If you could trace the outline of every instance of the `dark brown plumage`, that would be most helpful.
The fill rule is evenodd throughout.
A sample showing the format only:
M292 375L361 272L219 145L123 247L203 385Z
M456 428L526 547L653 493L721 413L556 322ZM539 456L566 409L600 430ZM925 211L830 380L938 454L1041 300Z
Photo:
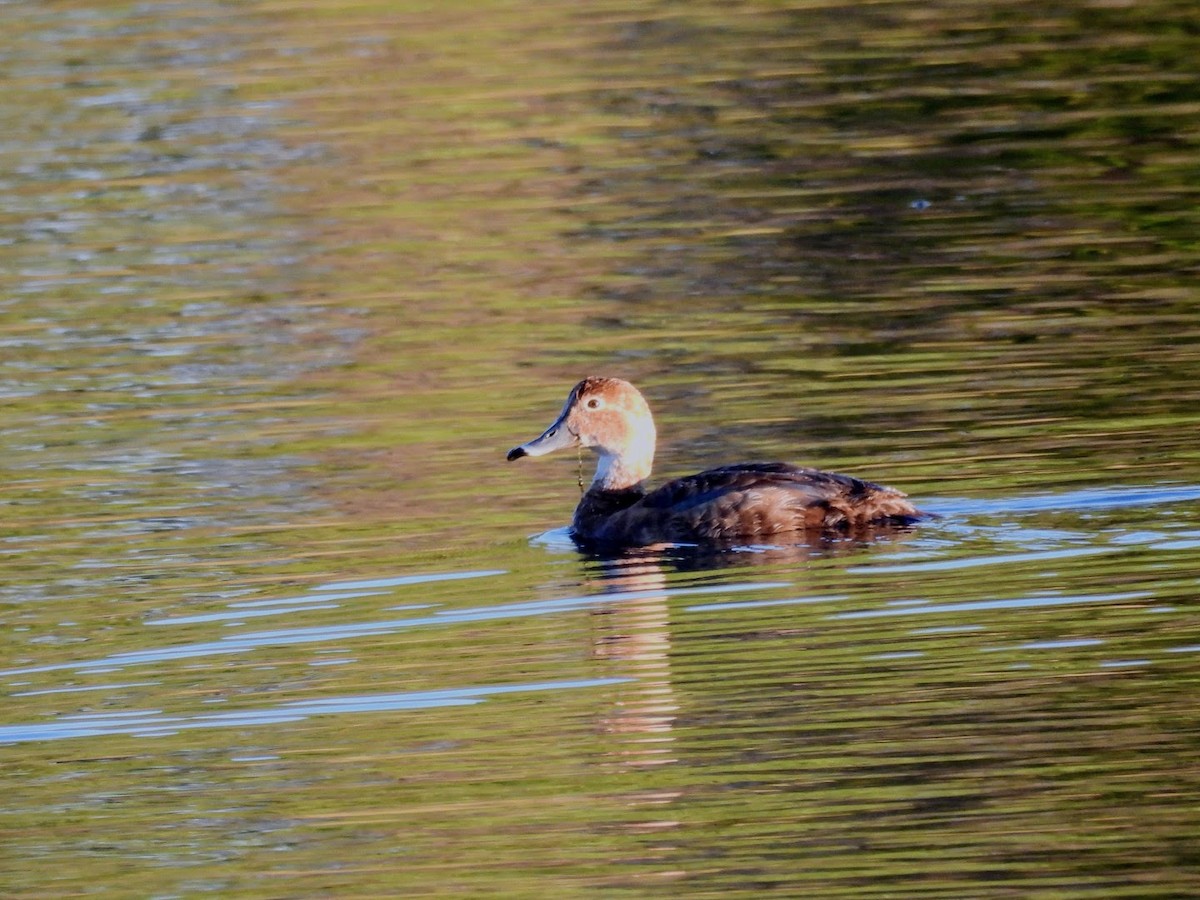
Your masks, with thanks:
M677 479L649 492L644 489L654 455L655 431L649 408L636 388L623 380L591 377L573 388L559 417L540 437L510 451L507 459L541 455L563 447L584 446L594 450L599 457L596 476L574 512L573 531L581 540L608 545L639 546L662 542L691 543L724 543L810 533L858 533L866 529L911 524L924 516L899 491L853 477L780 463L733 464Z

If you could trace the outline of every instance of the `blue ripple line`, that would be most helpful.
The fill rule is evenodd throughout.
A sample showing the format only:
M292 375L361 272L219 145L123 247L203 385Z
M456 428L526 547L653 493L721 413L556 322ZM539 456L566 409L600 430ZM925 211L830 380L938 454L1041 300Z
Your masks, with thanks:
M607 686L630 682L630 678L611 677L475 687L343 696L295 701L257 709L232 710L198 715L173 715L151 710L65 716L54 722L16 725L0 727L0 744L122 734L145 736L161 736L192 729L263 725L302 721L312 716L345 713L424 709L477 704L492 696L507 694Z
M264 646L283 646L322 641L336 641L349 638L388 635L402 630L430 625L439 626L462 622L476 622L571 611L612 603L678 595L770 589L791 586L784 582L760 582L673 589L665 585L660 589L609 593L445 611L412 618L399 618L372 622L292 628L230 635L218 640L125 652L97 659L29 666L0 670L0 677L63 670L85 671L110 670L132 665L209 656L246 653Z
M834 602L847 599L847 595L815 595L817 596L755 601L736 601L694 605L684 608L687 612L710 611L766 607L805 604L813 604L827 602Z
M848 567L848 571L858 574L885 574L930 571L944 571L977 567L987 565L1058 559L1109 553L1122 548L1116 547L1086 547L1055 550L1006 554L946 560L935 560L909 564Z
M311 588L318 591L333 591L356 590L362 588L392 587L419 584L497 576L507 574L507 570L481 570L466 572L457 572L411 575L377 579L367 579L332 583Z
M1175 503L1200 499L1200 485L1170 485L1166 486L1146 486L1119 488L1089 488L1052 494L1039 494L1023 497L989 499L957 498L931 499L921 504L922 508L946 516L975 515L994 515L1004 513L1029 513L1045 511L1117 508Z
M941 604L924 604L883 609L854 611L829 614L828 618L841 619L852 619L942 613L954 613L974 611L1031 608L1137 599L1152 596L1152 591L1138 591L1134 592L1097 595L1047 596Z

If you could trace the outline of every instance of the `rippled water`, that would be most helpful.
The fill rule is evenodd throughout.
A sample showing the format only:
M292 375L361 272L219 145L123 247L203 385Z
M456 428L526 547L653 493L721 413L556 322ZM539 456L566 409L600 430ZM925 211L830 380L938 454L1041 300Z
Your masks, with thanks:
M586 4L182 3L0 5L0 54L6 79L0 231L0 393L6 517L0 540L0 755L5 763L0 878L5 896L491 896L1144 897L1200 894L1197 575L1200 559L1196 285L1197 102L1190 4ZM590 372L621 374L642 386L659 416L659 478L734 459L783 459L851 472L899 486L942 518L898 535L711 553L683 547L604 558L579 553L564 530L577 495L575 458L503 463L504 450L543 427L576 379Z

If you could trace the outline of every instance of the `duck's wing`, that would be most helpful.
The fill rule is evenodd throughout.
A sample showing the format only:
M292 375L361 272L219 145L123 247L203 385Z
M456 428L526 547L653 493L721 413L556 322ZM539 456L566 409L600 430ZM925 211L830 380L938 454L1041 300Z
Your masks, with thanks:
M923 516L899 491L850 476L780 463L750 463L715 468L665 484L610 518L605 527L609 539L635 542L649 539L721 541L760 537L788 532L848 530L872 526L910 524Z

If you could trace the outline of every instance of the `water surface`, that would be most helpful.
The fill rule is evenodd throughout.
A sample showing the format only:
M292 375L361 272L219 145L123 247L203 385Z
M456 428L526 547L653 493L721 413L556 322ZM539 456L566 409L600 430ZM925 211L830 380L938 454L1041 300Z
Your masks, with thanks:
M1188 4L638 4L205 3L7 5L3 17L5 208L0 218L0 396L6 478L0 657L5 803L0 871L6 896L515 896L1146 897L1200 893L1196 835L1200 459L1197 455L1195 19ZM578 378L617 373L641 385L659 416L661 478L736 459L783 459L848 471L901 487L943 518L901 534L709 554L685 547L602 559L579 552L563 531L578 493L574 457L504 464L504 450L540 431Z

